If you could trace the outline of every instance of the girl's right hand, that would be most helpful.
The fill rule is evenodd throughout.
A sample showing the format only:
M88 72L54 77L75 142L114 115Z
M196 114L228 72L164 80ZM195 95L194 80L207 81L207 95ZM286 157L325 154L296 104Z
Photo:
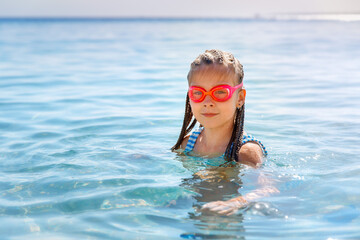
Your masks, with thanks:
M208 211L216 213L221 215L225 215L228 216L233 214L237 212L238 209L245 207L248 203L242 196L236 198L225 201L216 201L205 204L201 209L203 211Z

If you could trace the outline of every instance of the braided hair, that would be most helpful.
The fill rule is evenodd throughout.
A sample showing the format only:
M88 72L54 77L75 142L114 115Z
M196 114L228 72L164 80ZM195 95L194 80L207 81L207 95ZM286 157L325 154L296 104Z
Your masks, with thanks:
M207 50L202 54L201 54L193 61L191 65L190 70L187 76L189 82L193 73L198 70L199 66L206 65L216 64L223 65L230 70L234 72L238 80L238 84L241 84L244 76L243 67L238 60L230 53L219 50ZM244 125L244 119L245 103L241 108L237 108L235 114L233 131L227 147L225 153L225 159L228 161L238 161L238 154L240 149L242 145L243 131ZM191 132L195 125L196 125L197 121L193 116L189 99L189 97L187 94L186 98L184 119L182 128L178 139L176 144L170 149L173 151L180 148L182 142L186 135Z

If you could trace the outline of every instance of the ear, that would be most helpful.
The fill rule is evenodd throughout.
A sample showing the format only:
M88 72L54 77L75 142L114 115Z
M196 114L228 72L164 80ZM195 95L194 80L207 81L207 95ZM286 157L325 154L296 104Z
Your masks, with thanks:
M245 89L241 89L239 92L238 96L237 107L237 108L241 108L244 105L246 96L246 91Z

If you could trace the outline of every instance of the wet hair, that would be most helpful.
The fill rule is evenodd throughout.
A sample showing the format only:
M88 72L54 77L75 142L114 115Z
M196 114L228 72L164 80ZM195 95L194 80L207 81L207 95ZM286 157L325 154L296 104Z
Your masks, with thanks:
M190 70L187 76L189 83L193 73L197 71L201 66L206 65L211 65L215 64L224 66L234 73L238 80L238 84L242 83L244 75L243 68L238 59L237 59L230 53L219 50L207 50L198 56L191 64ZM243 131L244 125L244 119L245 103L241 108L237 108L235 114L233 131L227 147L225 153L225 159L229 161L238 161L238 154L240 149L242 145ZM185 136L193 129L197 122L193 115L188 95L187 94L186 98L184 119L182 128L178 139L176 144L172 148L173 151L179 148Z

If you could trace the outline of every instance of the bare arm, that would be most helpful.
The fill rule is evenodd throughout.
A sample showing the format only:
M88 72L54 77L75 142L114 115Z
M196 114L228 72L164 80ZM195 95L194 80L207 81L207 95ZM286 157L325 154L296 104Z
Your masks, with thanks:
M209 211L222 215L231 215L235 213L239 209L247 206L250 202L281 192L272 184L275 183L262 174L259 176L258 181L263 186L250 192L243 196L239 196L226 201L216 201L208 203L202 206L202 210Z
M240 196L226 201L217 201L208 203L203 206L201 210L206 210L217 213L223 215L231 215L235 213L238 209L247 206L251 202L258 199L269 196L276 193L279 193L279 191L274 185L274 181L267 177L261 173L258 179L258 182L261 187L252 191L244 196ZM255 168L261 166L262 162L263 154L261 148L257 144L253 143L249 143L244 145L241 149L239 153L240 162L251 166Z
M239 157L238 162L248 165L255 168L261 167L264 156L261 148L257 143L251 142L247 142L249 143L244 144L241 148L238 155Z

